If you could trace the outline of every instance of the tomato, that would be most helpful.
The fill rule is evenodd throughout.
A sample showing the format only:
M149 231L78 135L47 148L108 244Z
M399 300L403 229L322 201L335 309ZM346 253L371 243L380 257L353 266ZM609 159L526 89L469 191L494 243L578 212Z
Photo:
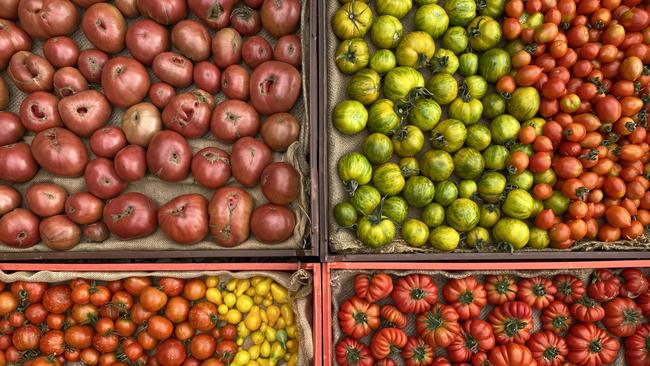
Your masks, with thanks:
M520 344L504 344L491 349L488 355L488 359L491 365L496 366L522 366L534 364L536 363L530 350L526 347Z
M336 362L342 366L373 366L373 356L371 356L369 348L362 343L352 338L347 337L336 343L335 352Z
M618 353L620 346L619 341L615 338L608 335L607 332L592 323L586 324L577 324L572 326L566 339L569 350L567 357L568 362L585 365L605 365L614 362Z
M399 278L391 295L396 305L402 312L409 313L420 313L428 310L436 303L438 290L437 286L430 276L415 274Z
M333 17L331 22L334 33L339 39L345 40L347 39L363 37L373 24L373 16L372 11L366 3L362 2L351 2L345 4L339 9L338 9Z
M391 325L388 325L391 327L396 327L401 329L405 328L408 324L408 320L405 314L400 311L394 306L389 304L384 304L381 308L380 312L381 318Z
M338 317L341 328L344 334L352 336L356 339L361 338L367 335L373 330L378 328L379 324L379 317L380 309L378 305L370 303L357 297L353 297L342 304L338 313Z
M443 348L449 346L460 331L460 326L458 322L459 315L452 306L438 304L429 310L418 315L416 319L416 326L417 334L425 340L430 346Z
M511 301L515 299L518 288L517 284L511 276L505 275L488 275L485 279L485 288L487 296L487 303L494 305L500 305L508 301Z
M405 366L423 366L432 364L434 355L432 346L426 343L423 339L415 337L409 337L401 353L401 357L405 360Z
M561 302L556 300L551 302L549 306L544 309L541 314L540 319L543 329L559 335L565 333L573 323L573 319L567 306Z
M528 304L517 301L509 301L500 306L493 308L486 320L491 324L498 344L513 343L524 344L530 337L530 333L533 327L532 314L532 309Z
M372 275L360 274L355 277L354 285L356 294L359 298L364 299L370 302L375 302L388 297L393 290L393 282L389 274L382 273Z
M597 301L604 302L611 300L618 295L621 286L620 281L617 276L613 274L610 270L604 269L598 269L593 272L591 282L587 289L590 297Z
M471 319L464 322L458 333L448 348L447 346L447 352L451 360L457 362L466 362L471 360L474 355L480 352L487 352L495 347L495 340L494 335L490 326L486 321L478 319Z
M643 316L640 308L636 305L634 301L628 298L617 298L604 305L605 312L605 316L602 321L609 332L616 336L623 337L627 337L633 335L643 320Z
M552 366L561 365L568 353L568 349L565 340L550 331L547 331L533 334L527 344L527 346L530 350L538 366Z

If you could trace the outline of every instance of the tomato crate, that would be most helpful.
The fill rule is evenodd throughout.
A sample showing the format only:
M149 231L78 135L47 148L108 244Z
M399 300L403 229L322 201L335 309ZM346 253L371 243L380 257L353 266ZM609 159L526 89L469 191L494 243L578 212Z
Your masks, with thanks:
M481 364L487 359L494 365L534 364L533 358L548 356L554 361L579 363L586 353L581 353L581 339L592 337L602 343L603 365L636 364L631 361L647 362L650 351L644 347L650 336L650 326L645 319L649 313L650 260L616 261L568 262L501 262L490 263L458 262L454 263L334 262L323 265L323 296L324 366L345 365L345 355L361 355L359 365L408 365L404 358L424 356L435 365L449 365L463 363ZM509 320L517 320L517 329L505 330ZM626 322L617 316L626 312ZM363 313L365 322L355 322ZM518 362L513 352L524 356ZM466 346L466 340L478 347ZM555 347L557 352L543 352ZM417 298L409 298L417 290ZM517 346L504 346L510 342Z
M285 137L290 135L296 138L290 146L278 147L276 153L268 149L273 162L286 162L295 167L298 174L297 197L285 205L294 215L294 226L285 226L288 239L272 244L264 243L251 234L235 247L217 244L210 233L193 245L183 245L169 238L157 226L149 235L132 240L122 240L116 235L111 235L101 243L94 242L85 236L74 246L65 250L54 250L41 243L26 245L21 244L11 246L0 243L0 261L44 261L98 259L118 260L122 259L213 258L222 261L234 258L272 258L277 261L288 258L314 258L319 256L320 248L318 190L317 186L318 174L317 164L319 141L317 130L318 105L317 60L317 13L318 1L300 0L301 8L293 14L300 19L294 34L298 36L302 48L302 59L293 61L301 75L293 87L300 85L300 92L290 112L298 120L300 131L287 132ZM215 190L199 185L190 173L179 181L164 181L150 173L148 167L144 178L130 183L120 193L141 193L146 195L160 207L180 195L199 194L210 200ZM22 198L18 208L28 208L25 197L27 188L36 183L53 183L65 189L68 195L89 190L83 176L84 170L74 176L61 174L40 169L28 180L14 178L15 183L9 182L5 170L0 178L0 186L7 185L19 192ZM2 89L2 94L9 96L8 102L1 110L18 114L29 107L20 108L24 100L30 100L29 95L18 89L9 74L8 68L4 65L0 75L7 87ZM225 143L208 132L201 136L188 137L186 141L191 151L191 157L204 148L213 147L230 153L233 143ZM86 35L80 24L67 34L81 51L97 48ZM128 109L106 102L112 109L105 119L105 127L121 127ZM209 35L211 42L217 31L206 24L206 18L196 15L205 4L196 3L199 9L188 7L185 18L201 25ZM259 207L267 202L259 184L246 189L252 199L254 207ZM38 130L27 132L19 138L20 148L30 150ZM29 50L39 57L43 56L44 40L34 38ZM127 28L140 23L146 18L136 11L123 23ZM210 94L211 109L227 98L219 86L217 94ZM255 32L273 47L276 38L266 30ZM81 134L88 160L94 159L96 154L91 154L89 137ZM195 83L185 87L174 89L174 93L190 95L197 87ZM139 59L122 46L121 52L108 52L111 58L125 56ZM153 84L160 81L148 60L145 67ZM78 24L87 12L83 7L74 5ZM165 106L173 103L157 103L158 115L160 121ZM171 37L167 33L167 51L183 52L177 48L172 49ZM236 179L232 176L224 185L240 187ZM89 80L94 90L103 91L98 81ZM173 26L164 27L155 23L157 29L170 33ZM242 66L237 70L244 70L250 75L254 70L240 62ZM147 107L154 107L151 98L144 97L141 102L148 103ZM128 139L130 144L139 144L147 147L146 143ZM204 112L191 112L193 116L206 116ZM213 63L212 53L209 48L209 62ZM219 75L226 69L219 65ZM101 199L106 203L114 197ZM13 23L19 20L1 20ZM264 118L255 116L260 123ZM59 98L51 94L50 100ZM294 49L289 41L288 49ZM137 115L138 111L130 113Z
M174 264L42 264L0 263L0 279L3 311L28 318L23 325L16 324L13 333L28 334L34 330L38 332L36 314L45 315L40 323L40 338L52 340L46 344L58 349L59 339L66 352L59 353L57 364L73 364L80 361L111 357L126 364L146 362L146 358L181 357L192 364L198 364L207 359L209 364L228 364L233 357L275 360L277 365L322 365L322 337L321 268L319 264L262 263ZM43 349L44 341L30 351L21 352L12 346L12 336L6 336L9 343L0 353L9 365L21 365L37 359L42 362L55 351ZM107 338L91 343L91 337L98 338L99 326L115 329ZM81 307L90 310L88 321L78 318ZM78 333L89 342L77 345L72 339Z

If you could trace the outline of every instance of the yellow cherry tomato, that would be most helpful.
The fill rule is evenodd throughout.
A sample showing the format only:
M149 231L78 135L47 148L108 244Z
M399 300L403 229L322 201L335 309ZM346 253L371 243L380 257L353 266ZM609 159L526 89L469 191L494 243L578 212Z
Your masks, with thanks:
M224 304L220 304L217 309L219 314L221 315L225 315L228 312L229 308Z
M251 297L254 297L256 295L254 287L249 287L245 292L245 294Z
M231 309L227 311L227 312L224 316L224 320L229 323L235 325L241 322L242 318L242 313L235 309Z
M294 324L287 326L285 329L289 338L293 339L297 338L297 330L295 324Z
M235 295L240 296L244 294L250 287L250 280L248 279L238 279L237 282L235 291Z
M258 360L252 360L245 366L260 366L260 364L256 361Z
M230 292L226 293L222 293L223 297L223 303L230 308L234 307L237 301L237 296L234 294Z
M258 359L260 355L260 345L252 345L248 350L251 359L254 360Z
M226 287L227 291L234 292L237 286L237 279L232 279L227 283Z
M281 319L280 317L276 323L275 327L278 329L284 329L286 328L286 324L285 319L281 317Z
M278 303L282 304L287 303L288 299L288 290L280 285L276 283L272 283L271 286L271 292L274 300Z
M206 293L206 297L208 301L212 303L217 305L221 305L223 302L222 295L219 289L212 287L211 287L207 289Z
M205 283L208 288L214 288L218 286L219 282L219 278L216 276L207 276L205 280Z
M266 277L259 276L255 276L251 278L250 277L251 285L254 286L265 278Z
M285 304L281 306L281 314L284 319L287 326L295 324L294 323L294 315L292 307L290 304Z
M248 351L244 350L239 350L235 355L235 356L232 362L231 361L231 366L246 366L246 365L250 360L250 355Z
M242 295L237 298L235 307L236 306L237 310L238 310L243 313L248 313L251 309L253 305L254 305L253 300L250 296L244 295Z
M268 307L272 305L273 304L273 300L272 298L270 299L267 298L263 300L262 304L266 307Z
M279 318L280 316L280 308L276 305L272 304L274 305L271 305L266 308L266 312L268 319L268 323L270 326L274 326Z
M260 365L261 366L270 366L270 362L269 360L265 358L266 359L259 359L257 360Z
M253 332L250 337L251 337L251 341L256 345L260 345L265 341L265 337L264 333L258 330L258 331Z
M283 358L286 353L286 350L281 346L279 342L276 342L272 344L271 349L270 361L275 364Z
M264 296L269 293L273 280L270 278L265 278L267 279L261 281L255 285L255 290L257 294Z
M264 299L264 297L260 295L254 295L253 297L253 301L255 305L261 305L263 303Z
M269 357L271 352L271 344L270 342L265 340L262 344L260 348L260 353L262 357Z
M271 328L272 327L267 327L265 331L265 335L266 339L270 342L275 342L276 340L276 333L275 329Z
M242 347L245 341L245 338L238 337L236 341L237 346L241 347L241 345Z
M298 358L298 354L296 353L292 353L287 364L287 366L297 366Z
M298 344L297 340L290 340L286 342L287 347L287 351L293 353L294 353L298 352L298 348L299 344Z
M244 323L239 323L237 326L237 333L239 337L244 339L248 337L249 336L251 332L246 327Z
M263 323L268 323L268 317L266 311L264 309L260 309L260 317Z
M251 331L255 331L259 329L262 323L260 315L260 308L257 306L253 306L248 313L244 321L245 326Z

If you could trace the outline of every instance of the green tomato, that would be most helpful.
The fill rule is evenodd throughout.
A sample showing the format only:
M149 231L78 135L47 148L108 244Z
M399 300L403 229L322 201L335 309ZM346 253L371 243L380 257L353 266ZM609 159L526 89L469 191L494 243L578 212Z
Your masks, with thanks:
M429 236L429 229L426 224L419 220L415 219L409 219L403 224L401 231L401 235L404 240L411 246L415 247L419 247L423 246L427 243Z
M399 19L403 18L408 14L412 7L412 0L376 0L375 4L377 11L380 15L391 15Z
M490 203L495 203L499 202L502 193L505 189L506 185L506 178L501 174L497 172L488 172L482 176L478 183L478 191L479 197L486 201Z
M479 58L478 70L480 75L490 83L495 83L503 76L509 73L511 69L511 60L508 52L500 48L493 48L483 53Z
M483 151L483 155L486 169L495 170L504 170L506 167L506 162L510 155L509 151L505 146L501 145L491 145Z
M336 129L342 133L350 135L358 133L365 129L368 119L368 112L361 102L353 100L343 100L336 105L332 114L333 123Z
M508 42L505 47L505 49L510 55L514 55L516 53L521 50L525 50L526 48L526 44L520 39L516 39L516 40Z
M370 132L375 132L390 135L399 127L401 119L395 111L393 102L387 99L380 99L371 105L368 109L368 118L367 127Z
M335 54L335 62L340 71L346 74L352 74L366 67L369 61L369 51L367 43L362 38L354 38L341 42Z
M373 23L373 16L372 9L365 3L361 1L352 1L345 4L338 9L332 18L331 24L334 34L340 39L345 40L353 38L363 38L367 32L371 27Z
M415 126L407 125L392 136L393 147L395 154L401 157L406 157L413 156L420 152L424 145L424 136L421 130Z
M340 227L346 228L351 227L356 223L358 218L356 210L352 204L348 202L342 202L334 206L333 212L335 220Z
M339 160L337 165L337 169L339 177L350 192L354 192L357 186L368 184L372 178L372 165L364 155L356 152L351 152L342 156Z
M357 72L350 80L347 87L347 92L350 98L358 101L365 105L371 104L377 100L380 95L381 77L377 72L369 68L365 68Z
M370 37L373 43L379 48L391 49L396 47L399 43L403 35L403 26L400 20L390 15L382 15L375 20L370 31Z
M518 151L524 152L526 154L530 157L534 154L534 151L531 144L526 144L514 143L510 148L510 152L512 153Z
M388 244L394 240L396 233L395 223L387 219L375 220L370 218L364 217L359 220L357 231L357 238L365 245L372 248L379 248Z
M522 127L532 126L535 130L536 132L536 136L541 136L543 133L543 128L546 123L546 121L542 118L537 117L529 120L522 124Z
M451 103L457 96L458 92L458 84L456 80L452 75L445 73L439 73L433 75L426 85L426 89L431 93L433 99L439 104L444 105Z
M506 107L506 100L501 96L496 93L489 93L482 99L482 103L484 107L482 116L487 119L493 119L502 114L505 113Z
M507 103L507 111L518 120L523 122L532 118L536 115L539 110L540 104L540 96L538 91L533 87L521 87L516 89L515 89Z
M477 186L476 182L472 180L463 180L459 182L459 197L464 198L472 198L477 192L478 187Z
M505 8L506 0L480 0L479 5L480 11L478 12L482 15L486 15L491 17L495 19L499 18L504 12Z
M443 206L448 206L458 198L458 189L456 185L453 181L445 181L436 183L434 200Z
M460 242L460 236L458 232L450 226L442 225L432 229L429 238L429 242L433 248L442 251L447 252L451 252L457 249Z
M421 213L421 219L429 228L434 228L443 224L445 217L445 210L443 206L437 203L431 203L424 208Z
M408 204L414 207L419 208L425 207L427 205L433 200L435 193L435 187L433 182L424 176L414 176L409 178L404 187L402 195L406 200Z
M387 162L377 167L373 173L372 183L382 196L393 196L399 194L405 186L405 180L398 165L392 162Z
M547 169L546 171L539 173L535 173L533 176L533 180L534 184L545 183L550 184L548 185L554 186L557 182L557 178L555 172L551 169Z
M474 75L468 77L464 80L466 84L469 95L474 98L479 99L483 98L486 94L488 89L488 84L486 80L482 77L478 75Z
M531 217L535 217L544 210L544 206L543 201L535 199L534 198L533 205L533 210L531 214Z
M502 207L503 213L510 217L523 220L528 218L531 216L533 208L533 198L528 192L522 189L514 189L508 193Z
M451 50L441 48L436 51L432 60L431 59L432 71L435 73L446 73L452 75L458 70L459 66L459 61L457 57Z
M420 31L415 31L405 35L399 43L395 53L398 65L403 66L407 66L415 68L426 67L434 54L436 49L434 40L428 33Z
M442 7L436 4L428 4L418 8L415 14L414 21L415 29L428 33L434 40L439 38L444 34L448 27L449 23L449 18Z
M528 243L530 235L530 232L527 224L520 220L512 218L503 218L497 222L495 226L492 229L492 235L495 241L501 245L505 244L510 250L515 250L523 248Z
M479 223L479 207L474 201L464 198L458 198L447 207L445 215L447 224L460 232L467 232L474 228Z
M478 226L468 232L465 240L468 246L473 248L482 249L490 243L490 235L489 231L485 228Z
M476 74L478 70L478 55L471 53L464 53L459 56L459 67L458 71L462 76L467 77L471 76Z
M364 185L357 188L357 189L352 196L350 201L357 211L358 211L365 215L371 215L380 204L381 202L381 195L378 190L374 187L370 185Z
M452 175L454 167L453 163L453 159L451 155L445 151L441 150L429 150L422 155L420 159L420 166L422 175L423 175L435 182L445 181Z
M544 201L544 206L546 209L550 209L556 214L554 215L560 216L566 212L570 204L570 200L566 197L559 191L554 191L551 197Z
M547 231L533 226L530 230L530 237L528 243L527 242L528 247L535 249L544 249L548 247L550 243L550 239L549 235Z
M432 145L434 149L440 149L449 152L454 152L460 149L463 145L467 136L467 130L463 122L455 119L447 119L440 122L432 131Z
M412 176L416 176L420 174L420 170L418 160L414 157L406 157L400 159L399 164L402 174L406 179Z
M407 217L409 209L408 204L401 196L393 196L385 199L382 205L382 214L387 218L399 225L401 225Z
M513 185L526 191L530 191L533 185L533 180L534 180L532 172L528 171L529 170L525 170L517 174L510 174L507 178L507 182Z
M474 0L449 0L445 2L444 7L449 17L451 25L456 25L466 27L470 22L470 21L476 17L476 4Z
M483 157L479 151L470 147L466 147L459 150L455 153L453 158L454 166L454 174L462 179L473 179L481 175L484 169L485 165Z
M396 57L392 51L385 49L380 49L375 52L371 57L369 63L369 67L375 71L380 74L384 74L395 68L397 65Z
M485 150L491 143L491 133L488 127L482 124L475 124L467 127L467 138L465 142L465 146L471 147L479 151Z
M480 216L478 225L485 228L490 228L497 223L501 216L501 210L497 205L493 204L484 204L479 207Z
M531 29L535 30L536 29L543 24L545 20L544 16L541 12L537 12L533 14L529 14L525 12L520 16L519 20L522 25L522 29Z
M470 23L468 27L469 43L472 50L480 52L485 51L494 47L500 42L502 34L501 25L491 17L486 15L482 15L473 19Z
M423 75L414 68L406 66L399 66L388 72L384 78L383 84L384 97L394 102L404 99L413 89L425 86Z
M413 104L408 116L408 122L417 127L422 131L425 132L431 131L438 123L442 114L442 111L440 105L432 99L418 98Z
M415 0L415 4L418 6L421 6L429 4L434 4L438 2L438 0Z
M475 99L468 95L457 98L449 105L448 112L449 118L459 120L466 125L471 125L475 124L480 120L483 110L483 106L480 100Z
M450 50L456 54L459 54L463 52L468 48L469 42L469 38L466 31L463 27L458 26L454 26L447 29L442 39L442 46L445 48Z
M516 141L518 137L519 131L521 127L519 121L511 115L508 114L504 114L497 117L491 121L490 125L492 137L493 141L498 144L503 144L509 142Z
M391 139L386 135L379 133L374 133L367 136L362 143L362 148L363 154L367 157L369 161L375 164L381 164L390 160L393 153L393 145Z

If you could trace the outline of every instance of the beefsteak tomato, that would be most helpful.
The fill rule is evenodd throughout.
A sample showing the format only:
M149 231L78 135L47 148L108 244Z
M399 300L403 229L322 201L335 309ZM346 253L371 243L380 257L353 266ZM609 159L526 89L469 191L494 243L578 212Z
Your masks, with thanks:
M583 281L572 275L566 274L561 274L554 277L553 282L557 290L555 297L558 300L566 304L572 304L583 296L585 291L584 285Z
M587 288L587 292L590 297L595 300L602 303L606 302L614 298L619 294L621 285L620 281L613 272L607 269L596 269L592 275L591 282Z
M431 346L437 348L444 348L450 345L456 336L460 331L460 326L458 322L459 315L452 306L441 304L435 304L433 308L425 312L419 314L416 319L416 328L417 334L425 340Z
M603 307L597 302L592 299L585 296L574 303L570 306L571 314L577 321L587 323L595 322L599 321L603 319L605 315L605 311Z
M485 287L487 295L487 302L492 305L501 305L506 302L515 300L518 289L516 281L510 275L488 275L485 279Z
M428 310L437 302L438 294L438 287L430 276L419 274L412 274L399 278L391 295L396 305L400 311L407 313L415 313L419 314Z
M370 302L375 302L387 298L393 290L393 283L390 275L384 273L372 274L374 275L364 274L360 274L355 277L354 286L357 296Z
M519 289L517 295L518 300L523 301L537 310L541 310L548 306L554 299L554 296L557 291L555 286L550 279L545 278L541 276L537 276L532 278L524 278L519 281L518 286Z
M542 312L540 319L543 329L547 330L559 335L565 333L573 323L573 319L570 313L570 311L567 305L557 300L555 300L546 308Z
M650 365L650 324L645 324L640 326L633 335L625 339L625 357L627 365L632 366L643 366Z
M383 359L391 355L399 353L404 348L408 341L408 337L404 331L398 328L382 328L373 335L370 346L372 356L376 359Z
M605 330L600 328L595 323L583 323L572 326L566 339L566 342L569 349L567 360L572 363L581 366L598 366L607 365L613 363L616 359L620 346L618 339L609 335Z
M516 301L507 302L500 306L493 308L487 318L488 322L491 324L497 343L502 344L512 343L523 344L530 338L530 334L534 325L532 315L532 307L524 302Z
M647 292L650 286L650 284L647 279L644 275L639 269L633 268L627 268L620 272L620 281L622 282L619 293L621 297L636 298L641 295Z
M407 342L402 351L401 356L404 360L406 366L428 366L432 364L434 355L433 351L433 347L428 344L422 338L416 337L409 337Z
M489 323L483 320L477 319L471 319L464 322L461 329L447 349L447 353L452 360L456 362L469 362L474 355L480 352L487 352L495 347L495 338Z
M449 304L454 307L461 320L465 320L479 316L482 308L487 304L486 292L484 286L473 275L468 277L457 279L451 279L444 285L442 293L445 300Z
M337 343L335 351L338 365L343 366L372 366L374 361L373 357L370 355L370 351L367 346L353 338L346 337Z
M343 333L356 339L367 336L373 330L378 328L380 324L380 309L379 305L366 301L355 296L342 303L338 313L338 317L341 329Z
M381 308L380 312L381 318L387 322L390 327L395 327L403 329L408 325L408 320L405 314L404 314L398 309L394 306L389 304L384 304Z
M568 353L568 349L565 340L550 331L545 331L543 332L533 334L527 343L527 346L530 350L538 366L562 366Z
M644 320L641 310L632 299L626 298L617 298L604 305L605 315L602 322L609 332L616 336L623 337L627 337L633 335Z
M492 366L526 366L535 365L535 360L533 359L531 351L525 346L514 343L510 343L505 345L497 346L491 350L488 355L488 360Z

